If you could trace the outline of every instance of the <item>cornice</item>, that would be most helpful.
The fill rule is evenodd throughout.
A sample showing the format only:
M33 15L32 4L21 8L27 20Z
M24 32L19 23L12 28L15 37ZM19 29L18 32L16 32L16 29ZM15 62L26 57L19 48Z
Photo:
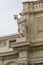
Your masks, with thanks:
M42 13L43 12L43 8L41 11L41 9L37 10L39 9L36 9L32 10L28 11L30 10L23 11L23 12L19 14L22 16L26 14L31 14L38 13Z
M23 4L28 3L35 3L40 1L38 0L36 1L27 1L23 2Z
M11 44L12 49L13 48L21 47L24 46L29 45L31 44L26 41L21 41L23 42L17 42L14 44L15 43Z
M1 36L0 39L1 40L5 40L3 39L7 40L6 39L14 38L12 37L16 38L20 38L20 34L18 33L19 34L14 34L5 36Z
M43 57L39 57L29 60L32 64L32 62L35 64L39 63L43 63Z
M12 51L8 52L0 53L0 57L5 56L16 54L19 52L17 51Z

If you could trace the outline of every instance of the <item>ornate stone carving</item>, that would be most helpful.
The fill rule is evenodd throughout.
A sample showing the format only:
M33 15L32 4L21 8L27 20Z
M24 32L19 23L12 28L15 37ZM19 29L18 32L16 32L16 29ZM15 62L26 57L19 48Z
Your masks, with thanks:
M24 36L27 34L27 29L26 20L25 20L20 24L18 25L19 29L18 30L21 35Z
M27 33L27 29L28 29L26 22L26 20L25 16L24 16L19 19L18 19L17 15L14 15L14 19L17 19L18 28L18 32L19 32L21 36L26 37Z

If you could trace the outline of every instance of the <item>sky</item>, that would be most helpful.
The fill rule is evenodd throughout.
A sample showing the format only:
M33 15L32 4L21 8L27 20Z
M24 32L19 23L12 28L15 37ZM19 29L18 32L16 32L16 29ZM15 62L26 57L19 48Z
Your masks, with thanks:
M23 7L22 6L22 2L27 1L35 1L33 0L0 0L0 36L11 34L18 33L18 28L17 23L16 19L15 21L13 15L16 14L20 13L21 12Z

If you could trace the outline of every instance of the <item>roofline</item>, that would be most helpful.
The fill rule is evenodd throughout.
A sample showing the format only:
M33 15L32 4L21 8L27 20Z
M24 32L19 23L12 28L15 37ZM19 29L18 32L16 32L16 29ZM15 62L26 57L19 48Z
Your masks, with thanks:
M35 1L28 1L22 2L23 4L26 3L30 3L39 2L39 0Z
M5 35L0 37L0 40L9 39L13 37L16 38L20 38L20 37L19 33L15 33L17 34L11 34Z

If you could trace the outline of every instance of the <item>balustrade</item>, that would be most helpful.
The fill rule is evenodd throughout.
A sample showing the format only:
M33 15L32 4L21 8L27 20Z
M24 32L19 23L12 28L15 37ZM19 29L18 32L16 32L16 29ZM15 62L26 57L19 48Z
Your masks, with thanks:
M39 8L43 8L43 3L35 3L34 6L35 9Z

